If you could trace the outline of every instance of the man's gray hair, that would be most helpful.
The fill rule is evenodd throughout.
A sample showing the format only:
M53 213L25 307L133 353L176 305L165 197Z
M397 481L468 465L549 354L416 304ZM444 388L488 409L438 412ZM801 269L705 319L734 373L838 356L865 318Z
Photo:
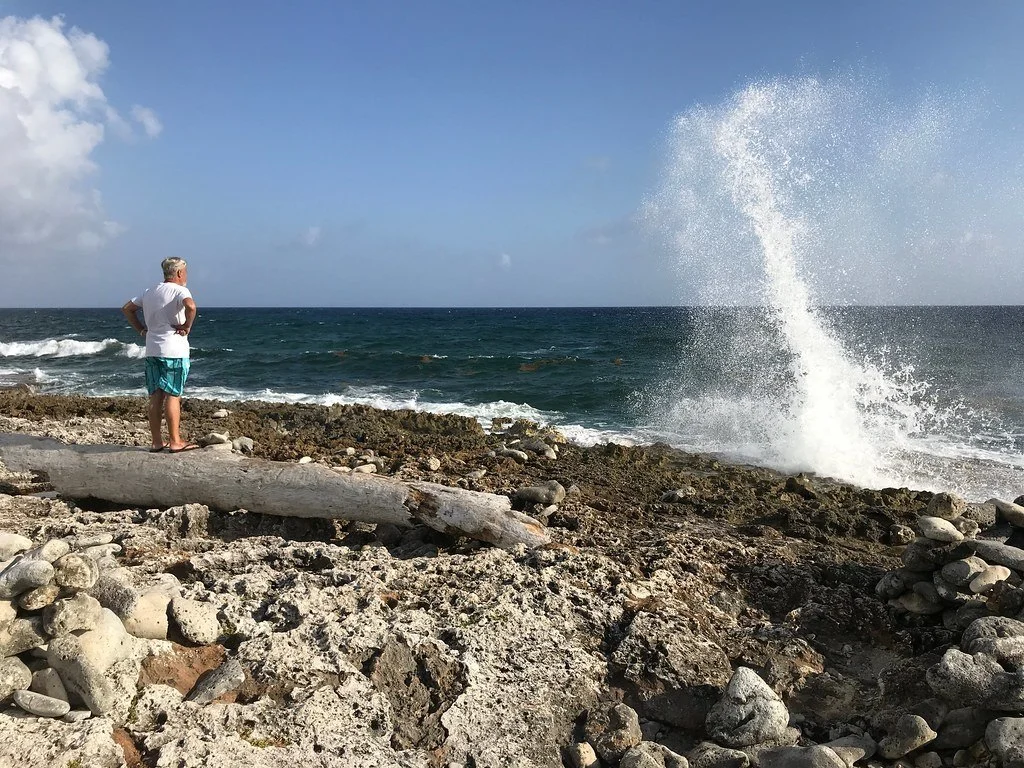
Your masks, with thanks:
M184 259L176 257L170 257L163 260L161 263L164 279L170 279L175 277L179 271L186 267L187 263Z

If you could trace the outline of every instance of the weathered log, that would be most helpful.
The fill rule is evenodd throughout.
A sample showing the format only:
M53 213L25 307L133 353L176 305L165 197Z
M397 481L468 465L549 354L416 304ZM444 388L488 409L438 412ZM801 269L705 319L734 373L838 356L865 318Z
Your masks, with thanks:
M178 454L151 453L144 448L110 445L69 445L51 439L22 435L0 435L0 459L10 471L44 474L57 492L69 498L102 500L136 506L165 507L197 502L218 510L243 509L264 514L310 518L339 519L410 526L418 521L441 532L472 537L507 549L520 544L533 548L551 542L545 528L536 520L512 509L507 497L424 482L404 481L367 474L342 474L324 466L269 461L211 449L194 450Z

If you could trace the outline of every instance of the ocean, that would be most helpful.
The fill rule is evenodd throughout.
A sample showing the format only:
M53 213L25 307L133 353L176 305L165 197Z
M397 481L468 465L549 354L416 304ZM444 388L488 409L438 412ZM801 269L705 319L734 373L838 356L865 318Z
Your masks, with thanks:
M772 309L687 307L507 309L202 308L191 337L193 361L187 397L323 404L346 403L467 415L488 427L494 417L524 418L555 426L576 442L659 443L793 472L809 471L874 487L893 485L957 491L974 500L1024 494L1024 307L873 307L813 308L811 313L840 358L819 358L789 348ZM31 382L40 392L97 395L143 395L143 346L117 309L0 309L0 387Z

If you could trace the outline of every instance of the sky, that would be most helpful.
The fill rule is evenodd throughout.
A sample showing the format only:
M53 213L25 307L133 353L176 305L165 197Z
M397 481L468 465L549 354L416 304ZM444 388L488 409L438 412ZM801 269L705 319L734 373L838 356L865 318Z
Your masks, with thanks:
M581 2L279 2L178 0L166 3L0 0L0 306L117 306L160 278L158 261L173 254L189 260L190 286L200 306L599 306L693 304L716 277L713 265L679 257L673 217L650 222L651 201L679 183L679 116L725 112L750 84L801 78L870 82L872 108L899 114L928 100L971 112L942 154L916 153L911 178L960 173L965 179L931 213L943 236L917 222L910 243L900 218L885 219L894 194L923 205L913 184L871 181L886 203L874 211L870 193L859 197L874 228L889 227L871 254L844 252L840 272L869 272L892 292L850 292L848 300L882 303L1018 303L1024 284L1021 244L1024 2L922 2Z

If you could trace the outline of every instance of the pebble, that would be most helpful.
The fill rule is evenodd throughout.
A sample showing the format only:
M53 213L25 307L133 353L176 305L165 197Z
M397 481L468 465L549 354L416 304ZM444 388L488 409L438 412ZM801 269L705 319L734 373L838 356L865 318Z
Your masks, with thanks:
M30 690L44 695L53 698L65 701L69 701L68 693L62 681L56 671L49 667L38 670L33 673L31 683L29 687Z
M303 456L298 459L298 464L307 464L312 463L313 459L309 456Z
M9 600L29 590L48 584L53 576L55 570L49 561L34 559L27 559L23 556L10 564L0 575L0 599Z
M515 492L514 498L520 502L541 504L546 505L557 504L564 500L565 496L565 488L554 479L540 485L521 488Z
M600 763L592 746L586 742L578 742L570 745L566 750L568 759L572 768L600 768Z
M494 451L495 455L512 458L519 463L528 463L529 457L526 452L502 446Z
M949 520L959 517L967 510L967 502L957 494L942 492L934 494L927 506L927 515Z
M209 603L200 602L180 597L175 597L170 602L170 612L183 637L190 642L202 645L214 643L220 635L220 628L216 607Z
M38 693L25 690L19 690L14 693L14 701L20 708L29 713L40 717L59 718L65 716L71 710L68 702Z
M889 602L896 607L901 608L905 611L919 615L928 615L938 613L944 611L944 605L936 600L931 600L925 597L915 590L904 594Z
M879 742L879 754L882 758L893 760L902 757L932 741L937 735L923 718L917 715L906 714L900 718L893 731Z
M930 540L946 543L958 542L964 539L963 534L954 527L948 520L939 517L923 516L918 518L918 525L923 535Z
M12 558L16 555L29 549L32 547L32 541L26 537L14 533L4 532L0 532L0 562L8 560Z
M425 469L429 471L438 471L441 466L441 461L436 457L431 456L423 460L422 464Z
M21 594L17 599L17 603L19 607L26 611L36 611L41 610L55 601L60 594L61 588L55 584L48 584L48 585L37 587Z
M480 469L469 472L464 476L470 480L479 480L483 478L487 473L487 469Z
M362 464L352 468L352 472L357 473L362 473L369 474L377 472L377 465L370 463L366 464Z
M1011 574L1010 569L1005 566L999 565L993 565L986 568L983 572L979 574L970 582L969 587L970 591L974 594L982 594L993 588L996 584L1009 578Z
M734 673L723 695L709 710L706 720L707 734L720 743L732 747L744 747L784 739L790 716L785 705L779 697L751 668L740 667Z
M245 671L237 659L229 659L216 668L199 679L196 684L186 697L186 700L202 705L208 704L220 696L241 686L245 680Z
M27 666L15 656L0 659L0 701L4 700L16 691L28 688L32 683L33 675Z
M959 588L967 587L971 581L988 567L988 563L976 556L972 556L948 563L942 567L940 572L944 580Z

